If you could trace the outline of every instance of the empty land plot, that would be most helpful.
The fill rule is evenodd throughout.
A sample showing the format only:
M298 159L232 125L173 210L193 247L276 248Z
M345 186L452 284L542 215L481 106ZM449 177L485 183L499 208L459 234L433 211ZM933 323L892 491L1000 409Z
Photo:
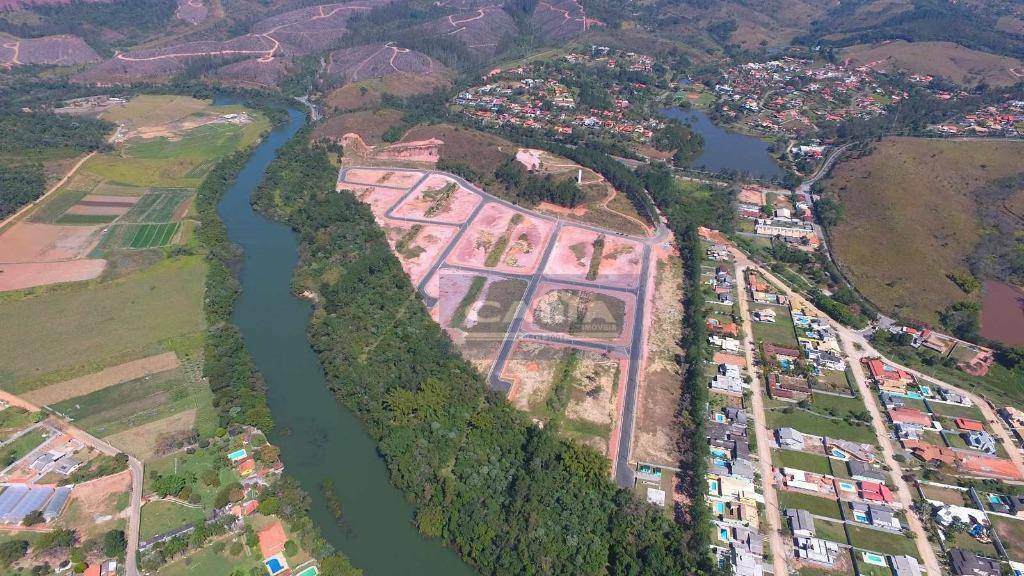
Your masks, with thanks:
M982 222L978 215L977 192L990 182L1011 176L1024 170L1024 143L1001 141L963 141L894 137L877 143L870 155L838 164L825 186L825 195L838 196L844 208L844 216L830 231L837 260L857 289L883 310L897 313L901 318L939 325L938 312L955 302L980 299L978 293L967 295L949 278L952 274L971 274L966 263L982 235Z
M603 284L629 288L637 287L640 278L643 252L643 246L637 242L572 226L563 226L555 240L556 244L545 268L545 274L555 278L563 278L576 281L597 281Z
M202 304L204 288L205 264L199 255L166 260L142 271L113 281L59 286L25 293L9 294L0 299L0 325L18 328L0 331L0 387L15 393L22 393L60 380L98 371L106 367L169 350L170 346L184 338L194 338L204 327Z
M929 401L928 405L935 414L951 418L965 418L985 422L984 416L980 409L975 406L966 406L933 401Z
M31 391L23 395L24 399L38 406L45 406L94 392L117 384L177 368L181 365L175 352L167 352L109 367L96 373L83 376Z
M378 222L382 221L390 208L404 195L406 191L402 189L389 188L380 186L365 186L346 182L338 183L338 190L348 190L354 194L360 201L368 205Z
M501 204L492 202L484 206L470 225L449 257L449 263L477 268L490 268L506 272L529 273L537 269L540 259L550 238L553 227L552 223L513 209Z
M199 429L200 434L208 433L213 431L214 426L206 426L206 430L200 429L202 422L197 420L197 414L201 411L194 408L179 413L110 435L105 438L110 444L136 457L145 462L149 461L155 457L164 455L173 444L164 440L176 440L190 433L194 429ZM202 390L197 390L197 396L202 397ZM213 409L211 404L207 410L212 413Z
M682 295L683 275L681 262L675 255L657 260L654 285L653 308L657 313L652 315L648 335L648 353L638 393L636 423L631 454L637 461L666 466L677 466L682 458L680 424L676 414L682 392L680 367L675 357L683 352L679 344L682 336Z
M828 457L812 453L790 450L778 449L772 451L772 464L777 467L782 467L793 468L809 472L820 474L832 474L832 468Z
M36 414L19 407L10 406L0 411L0 441L5 441L16 433L24 429L36 421Z
M186 525L201 522L206 518L202 507L191 507L171 501L162 501L158 500L146 503L141 510L140 538L145 539L172 531Z
M752 320L752 327L753 337L755 341L774 344L785 347L794 348L799 348L798 342L795 334L794 327L791 317L788 311L780 307L767 307L773 309L776 313L776 321L772 323L758 322ZM759 305L758 310L763 309Z
M939 501L960 506L968 504L969 499L966 492L950 488L946 488L923 483L919 485L926 499Z
M847 524L849 539L851 545L858 548L890 555L909 555L915 557L920 557L914 540L900 534L853 525Z
M445 176L434 174L423 181L411 195L395 208L394 215L398 217L433 220L439 222L457 224L465 222L482 200L479 195L463 187L453 180Z
M594 290L559 288L546 283L537 289L539 296L535 299L524 321L524 330L529 331L534 329L568 335L575 337L622 343L629 341L636 299L630 294L612 294Z
M196 407L198 403L198 383L192 382L184 370L179 368L114 385L85 395L68 399L53 405L53 410L71 419L75 424L97 436L104 437L160 419Z
M114 122L123 122L138 127L165 124L181 120L193 114L201 112L210 107L210 102L186 96L164 95L140 95L132 99L123 105L110 109L102 114L102 118Z
M424 174L416 171L360 168L345 170L344 177L345 181L356 184L385 187L407 189L413 186Z
M439 321L447 330L464 357L472 363L484 374L490 371L498 349L506 334L515 312L526 290L526 281L481 275L473 275L442 269L439 273L439 300L438 307Z
M771 428L791 427L805 433L820 436L827 436L872 445L877 441L873 429L867 424L860 425L850 424L843 420L843 416L834 416L806 410L796 406L785 406L770 409L768 413L768 423Z
M389 243L399 259L405 271L415 286L423 279L442 252L458 231L457 227L425 224L411 224L404 222L389 220L382 220L382 226L387 235Z
M812 514L840 520L842 519L838 503L835 499L818 497L813 495L784 490L780 490L778 493L779 507L783 509L790 508L805 509Z
M147 473L144 482L144 490L148 494L153 492L152 483L155 474L175 474L200 477L203 472L210 469L217 471L220 482L218 486L210 486L203 482L197 482L193 484L193 494L198 495L205 509L212 510L215 497L222 487L239 480L239 475L234 469L228 465L223 451L212 446L206 449L198 448L194 454L179 452L148 462L146 468Z
M1007 553L1011 560L1018 561L1024 561L1024 520L1018 519L1014 519L993 515L989 515L988 517L992 523L992 526L1000 538L1007 550Z
M130 471L126 471L76 485L73 489L66 509L57 522L60 526L77 530L80 537L84 539L97 537L112 529L124 529L126 522L122 516L128 507L130 499L131 481Z

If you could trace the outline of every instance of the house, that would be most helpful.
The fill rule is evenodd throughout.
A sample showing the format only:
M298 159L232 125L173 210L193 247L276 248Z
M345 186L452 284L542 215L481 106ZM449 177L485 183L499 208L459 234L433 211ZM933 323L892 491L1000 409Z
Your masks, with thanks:
M801 509L788 508L784 512L784 516L789 520L791 529L795 537L812 537L816 535L813 516L807 510Z
M732 306L734 302L731 297L731 293L727 291L728 292L719 292L717 295L718 303L728 306Z
M964 456L959 461L959 469L963 472L973 475L1006 480L1023 480L1021 473L1013 462L1007 459L999 458L988 456Z
M921 576L922 572L919 562L915 557L907 555L900 555L896 556L889 556L889 563L893 572L893 576Z
M885 529L897 531L902 530L902 526L899 520L895 515L892 509L883 506L858 502L851 502L850 507L853 513L854 519L859 522L869 524L873 526Z
M949 465L954 465L958 460L956 452L950 448L937 446L923 441L915 440L903 440L902 443L905 449L911 451L913 455L924 462L933 463L941 463Z
M729 462L729 471L732 476L746 479L752 481L755 476L753 466L749 460L738 458Z
M733 549L731 559L734 576L763 576L763 560L760 556L740 551Z
M865 500L876 502L891 503L895 501L895 496L889 488L884 484L879 482L858 481L858 493L859 497Z
M739 353L741 344L740 341L729 337L723 337L712 335L708 337L708 342L728 353Z
M885 481L885 475L883 471L866 462L851 459L847 463L848 470L851 478L857 480L883 482Z
M740 378L718 374L711 381L709 386L712 391L729 396L742 397L743 393L743 382Z
M1012 406L1008 406L996 410L1000 417L1004 419L1011 428L1018 429L1024 429L1024 412Z
M710 333L720 336L727 336L733 338L739 337L739 327L735 322L723 323L714 318L709 318L706 322L706 327Z
M889 411L890 419L895 423L902 423L915 424L928 428L932 427L932 421L930 416L919 410L905 407L900 407Z
M795 538L795 548L794 553L797 558L827 566L833 565L840 553L840 549L837 543L815 538Z
M797 469L784 467L779 470L784 479L783 481L785 486L809 492L820 492L822 489L822 485L815 481L821 478L817 475Z
M868 463L874 462L876 458L873 447L869 445L825 436L824 443L827 452L830 457L846 461L853 460L857 460Z
M844 371L846 368L845 360L837 354L822 350L809 350L807 354L808 359L820 368L835 371Z
M732 526L730 539L731 547L744 553L759 556L763 556L763 536L756 531L746 527L740 526Z
M777 372L772 372L767 375L768 389L770 395L774 398L796 401L798 402L811 396L812 391L806 378L784 375Z
M966 406L972 405L971 401L963 394L959 392L946 387L938 387L936 391L942 399L948 402Z
M53 471L66 476L69 475L84 464L73 456L66 456L58 460L57 465Z
M923 432L924 428L920 424L904 423L900 422L893 425L894 426L897 438L902 439L919 440Z
M977 432L973 431L967 433L964 437L967 444L972 448L991 454L996 454L996 442L992 435L984 431Z
M953 549L949 552L950 564L952 571L955 576L1000 576L1001 572L1000 563L994 560L980 556L968 550L958 549Z
M259 548L263 558L269 558L283 551L287 537L283 526L280 521L275 521L259 532L258 535Z
M773 359L778 361L785 360L794 361L802 357L799 350L783 347L768 343L763 343L763 352L767 360L771 360Z
M956 522L968 526L975 524L987 525L988 523L985 512L976 509L963 506L947 504L943 503L935 508L933 512L933 517L938 524L943 527L947 527Z
M785 427L774 431L778 445L782 448L796 450L803 450L805 446L803 434L793 428Z
M887 391L884 391L879 394L880 399L887 410L904 407L905 401L903 397Z
M878 358L873 358L864 360L865 364L873 381L878 385L880 390L900 394L906 394L908 386L914 383L913 376L904 370L895 368L887 364Z
M774 310L770 309L754 310L752 316L755 321L765 323L774 323L776 320L776 314Z
M955 418L954 421L958 428L964 431L984 432L984 425L980 422L964 418Z

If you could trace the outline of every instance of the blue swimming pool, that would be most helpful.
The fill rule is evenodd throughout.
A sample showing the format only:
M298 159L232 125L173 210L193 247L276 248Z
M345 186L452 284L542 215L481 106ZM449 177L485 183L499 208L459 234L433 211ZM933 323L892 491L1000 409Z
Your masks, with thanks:
M271 575L275 575L285 570L285 566L279 558L275 556L265 560L265 563Z
M993 504L1000 504L1002 503L1002 499L999 495L993 494L989 494L988 497L989 502Z
M791 370L793 367L793 362L789 359L780 359L779 362L780 365L783 370Z
M230 453L228 455L229 460L234 461L244 459L247 455L247 451L243 448Z
M726 511L726 503L719 501L714 503L714 510L716 514L724 514Z
M863 552L863 558L866 563L872 564L878 566L887 566L887 564L884 556L871 552Z
M840 490L847 492L856 492L856 487L853 483L847 482L840 482L838 483Z

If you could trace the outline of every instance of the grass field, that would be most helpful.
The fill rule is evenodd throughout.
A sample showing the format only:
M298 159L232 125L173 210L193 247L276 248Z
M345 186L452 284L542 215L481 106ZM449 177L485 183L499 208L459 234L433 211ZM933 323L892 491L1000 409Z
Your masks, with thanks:
M46 440L46 436L37 429L23 435L6 445L0 448L0 466L5 466L15 462L26 455L41 444Z
M778 491L779 506L783 509L790 508L804 509L812 514L840 520L842 519L838 501L828 498L824 498L806 494L787 491Z
M0 331L0 388L18 393L63 379L98 371L105 367L185 345L195 346L204 326L202 310L205 264L199 255L166 260L129 276L106 282L96 281L5 294L0 297L0 325L18 328Z
M926 498L941 501L949 504L960 505L965 505L968 501L966 493L958 490L925 484L921 484L921 488Z
M872 428L867 425L857 425L849 424L838 417L829 417L816 413L809 412L794 406L782 408L776 408L769 411L768 416L768 423L770 428L791 427L805 433L822 436L828 436L873 445L877 442ZM789 413L783 412L790 409Z
M220 486L208 486L203 481L198 481L192 484L193 494L198 494L201 498L204 509L209 511L213 509L213 501L216 494L223 486L239 480L239 476L228 464L223 451L219 451L211 447L207 449L199 449L193 454L188 454L181 452L153 460L147 464L144 488L147 494L151 492L151 478L150 473L163 474L173 473L182 474L195 474L198 478L205 469L216 469L219 473Z
M965 418L985 422L984 414L975 406L965 406L941 403L939 402L928 402L928 405L935 414L952 418Z
M940 76L971 88L981 82L994 86L1005 86L1015 84L1019 79L1011 73L1009 69L1018 67L1022 64L1017 59L970 49L953 42L907 42L900 39L873 45L856 45L843 50L843 57L852 59L854 65L881 61L880 68L891 71L906 71L912 74Z
M791 348L798 348L798 343L795 334L793 322L788 311L780 307L772 307L776 312L776 322L772 323L766 323L751 321L754 341L769 343ZM758 306L754 306L759 310L762 308Z
M778 467L790 467L809 472L821 474L832 474L832 469L828 458L824 456L811 453L792 450L772 450L772 463Z
M997 558L998 554L993 544L980 542L964 532L960 532L955 535L950 546L958 548L970 550L978 554L991 558ZM1014 546L1013 542L1006 543L1004 539L1004 546Z
M191 508L175 502L158 500L147 503L142 507L142 512L140 528L140 539L147 539L170 531L188 524L198 523L204 520L205 516L201 508Z
M249 574L251 568L256 568L262 573L266 572L256 551L243 549L241 556L233 557L229 555L228 548L219 554L209 545L199 551L161 567L157 574L161 576L222 576L233 573L240 568L244 574ZM230 543L231 539L225 541Z
M28 426L36 420L36 415L18 407L9 407L0 411L0 441L4 441L14 434Z
M1024 520L1016 519L1011 519L993 515L988 516L996 532L998 533L1010 559L1016 561L1024 561Z
M206 398L205 386L195 378L189 377L185 369L178 369L156 374L112 386L81 396L62 401L54 405L53 409L70 418L79 426L99 437L106 437L190 409L197 409Z
M844 208L844 214L839 224L830 230L834 252L840 265L858 290L884 311L894 312L901 318L939 325L938 312L955 302L967 299L978 300L978 294L966 295L946 274L969 274L966 259L972 252L982 232L974 193L986 183L1021 172L1024 143L991 141L957 141L910 138L888 138L876 144L871 155L839 164L825 185L826 195L839 196Z
M842 522L832 522L819 519L815 519L815 528L817 537L834 542L843 543L847 543L846 533Z
M917 547L913 540L902 535L848 524L847 528L851 545L860 548L885 554L896 555L906 554L911 556L918 557Z

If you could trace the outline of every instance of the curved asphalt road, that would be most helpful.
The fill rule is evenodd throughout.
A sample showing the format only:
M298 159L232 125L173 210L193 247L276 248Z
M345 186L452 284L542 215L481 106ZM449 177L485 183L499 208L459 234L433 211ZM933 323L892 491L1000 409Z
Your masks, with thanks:
M573 280L562 279L543 274L562 227L566 222L559 218L538 213L487 193L459 176L440 171L386 167L387 171L424 173L385 213L386 217L393 220L458 228L457 232L418 284L417 289L427 306L432 307L437 304L437 299L426 294L426 286L441 268L527 280L527 288L515 312L488 377L489 386L494 390L507 394L512 384L500 377L518 338L562 344L605 352L618 352L628 356L629 366L614 474L617 483L623 487L631 487L634 482L634 471L629 461L634 426L640 368L643 358L645 318L652 247L669 240L672 235L660 220L652 237L638 237L583 223L572 221L569 225L602 234L622 237L642 244L643 250L640 277L636 288ZM540 283L545 280L558 284L630 293L636 297L636 303L632 334L628 345L620 346L547 334L526 333L522 331L523 319ZM553 224L553 231L533 274L509 273L482 268L448 265L447 260L481 210L493 202ZM412 194L430 175L440 175L454 180L462 186L480 196L482 200L462 224L446 224L427 219L396 216L393 211ZM350 169L364 168L381 169L381 167L351 167L340 169L338 177L338 186L346 185L345 175Z

